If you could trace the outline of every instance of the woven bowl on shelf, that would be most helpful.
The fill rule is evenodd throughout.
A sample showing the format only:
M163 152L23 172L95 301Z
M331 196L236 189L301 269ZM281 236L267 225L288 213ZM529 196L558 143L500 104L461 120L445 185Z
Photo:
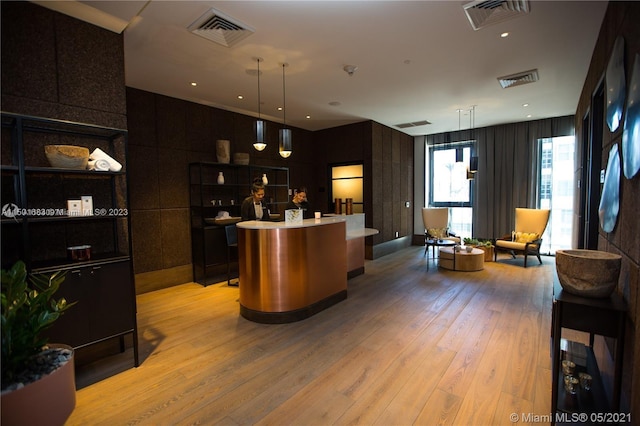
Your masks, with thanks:
M234 153L233 156L233 160L234 164L244 165L248 165L250 160L250 156L249 153L242 153L238 152L240 153Z
M51 166L55 168L78 169L86 169L89 156L89 149L85 147L66 145L47 145L45 148L45 154Z

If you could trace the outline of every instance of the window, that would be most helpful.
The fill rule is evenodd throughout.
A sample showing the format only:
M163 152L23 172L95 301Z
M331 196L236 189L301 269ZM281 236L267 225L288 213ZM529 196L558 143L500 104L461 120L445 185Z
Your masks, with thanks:
M469 166L469 160L471 156L471 144L453 146L450 145L430 147L430 160L429 197L428 199L431 206L436 207L471 207L471 185L469 180L467 180L466 172ZM463 162L456 162L456 150L461 148L463 155Z
M540 162L539 166L538 203L539 208L551 209L550 219L544 234L541 253L553 254L556 250L571 248L572 240L573 223L574 163L575 136L567 136L566 137L546 138L538 140Z
M471 181L467 179L467 172L472 154L473 141L460 143L429 146L426 152L428 157L425 162L428 166L425 177L427 181L425 199L430 207L449 207L450 230L462 237L472 237L472 188ZM456 162L457 151L462 153L462 162Z

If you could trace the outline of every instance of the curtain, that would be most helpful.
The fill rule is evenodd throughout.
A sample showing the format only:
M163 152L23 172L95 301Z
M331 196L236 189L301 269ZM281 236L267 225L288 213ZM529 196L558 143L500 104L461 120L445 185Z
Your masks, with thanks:
M476 138L476 154L479 158L477 171L474 182L473 220L474 238L496 238L510 233L514 227L515 207L536 208L537 192L538 158L537 139L551 137L574 135L574 115L540 120L500 125L476 129L472 132L466 131L445 133L426 136L429 145Z

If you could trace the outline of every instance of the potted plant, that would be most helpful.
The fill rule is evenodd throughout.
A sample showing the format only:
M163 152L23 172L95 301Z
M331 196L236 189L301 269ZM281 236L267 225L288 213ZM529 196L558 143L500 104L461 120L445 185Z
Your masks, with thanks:
M63 424L75 407L75 378L73 356L73 349L65 345L48 345L47 338L42 335L73 303L68 304L64 298L56 300L53 297L64 280L64 273L57 272L50 275L38 274L28 274L24 262L18 260L10 270L1 270L1 376L2 380L1 407L1 424Z
M463 239L465 245L480 249L484 251L485 255L485 262L489 262L493 261L494 251L494 246L492 241L483 239L467 238Z

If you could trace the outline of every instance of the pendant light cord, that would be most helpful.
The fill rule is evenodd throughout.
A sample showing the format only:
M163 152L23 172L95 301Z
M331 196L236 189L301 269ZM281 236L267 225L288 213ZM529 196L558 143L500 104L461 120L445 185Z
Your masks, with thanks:
M285 82L285 71L286 63L282 63L283 69L283 125L285 129L286 127L286 101Z
M256 58L257 62L258 83L258 119L262 118L261 117L261 106L260 87L260 65L259 67L260 62L260 58Z

